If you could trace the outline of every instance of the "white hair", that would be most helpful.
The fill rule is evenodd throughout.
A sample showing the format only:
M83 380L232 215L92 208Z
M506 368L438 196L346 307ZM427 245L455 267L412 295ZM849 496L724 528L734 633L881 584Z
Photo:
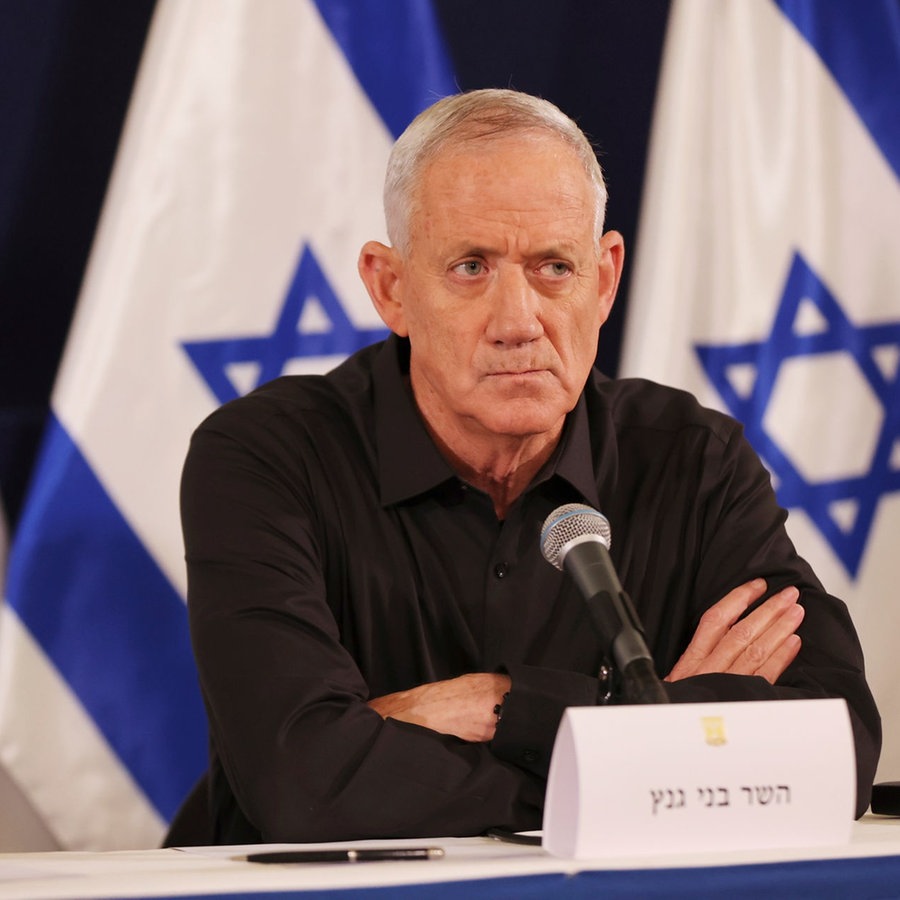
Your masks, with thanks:
M417 191L427 165L443 151L474 141L503 139L513 133L541 131L559 138L575 152L594 188L595 200L595 232L598 240L602 232L607 196L602 170L592 146L577 124L549 101L518 91L503 89L483 89L450 96L438 101L418 115L395 142L389 158L384 188L384 207L388 236L392 245L405 255L409 252L412 216L416 213Z

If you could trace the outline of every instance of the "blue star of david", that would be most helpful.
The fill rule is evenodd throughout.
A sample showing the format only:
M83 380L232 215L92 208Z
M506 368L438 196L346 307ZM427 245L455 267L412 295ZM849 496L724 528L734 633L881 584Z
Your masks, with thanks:
M274 329L270 335L257 337L235 337L221 339L183 342L182 346L218 401L224 403L239 396L239 391L229 374L229 367L243 363L255 364L258 371L250 390L283 374L286 365L293 360L303 358L348 355L369 344L386 337L388 333L384 328L358 329L351 322L323 272L310 247L307 243L303 248L295 273ZM302 332L299 327L304 310L310 302L316 302L329 320L331 329L319 332Z
M698 345L694 348L706 373L732 414L744 423L747 437L777 479L779 503L787 509L803 509L831 546L851 577L856 578L880 498L885 494L900 490L898 451L900 447L900 382L896 371L886 372L877 364L876 351L890 348L900 353L900 322L856 327L850 322L834 297L798 252L794 257L769 339L763 341L731 345ZM781 365L788 359L840 352L851 357L877 398L884 414L868 471L860 476L814 481L805 479L789 455L765 429L764 418ZM823 318L823 328L814 334L798 333L795 322L802 302L812 302ZM756 377L750 392L739 392L730 376L736 366L755 368ZM851 501L856 513L851 524L840 524L832 513L836 504Z

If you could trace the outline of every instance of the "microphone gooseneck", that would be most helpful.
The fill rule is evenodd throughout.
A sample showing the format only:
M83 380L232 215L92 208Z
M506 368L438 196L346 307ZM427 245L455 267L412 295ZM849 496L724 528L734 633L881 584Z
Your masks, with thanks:
M620 583L608 551L611 544L611 530L609 522L600 512L587 505L571 503L558 507L543 522L540 541L542 553L547 561L573 578L584 598L606 653L612 656L621 675L623 696L627 703L668 703L668 697L655 671L654 663L644 640L643 629L631 602Z

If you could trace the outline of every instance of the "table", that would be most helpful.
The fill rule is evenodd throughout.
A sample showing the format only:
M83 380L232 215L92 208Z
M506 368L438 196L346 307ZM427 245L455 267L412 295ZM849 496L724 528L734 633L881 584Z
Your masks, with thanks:
M425 861L281 865L263 865L234 859L260 847L202 848L101 852L70 852L0 854L0 900L26 900L157 897L251 897L263 900L379 900L515 898L662 897L795 898L799 896L871 898L900 897L900 820L870 815L855 823L850 843L833 847L632 858L572 861L551 857L540 848L500 842L489 838L458 838L399 841L370 841L316 846L342 847L430 845L445 848L444 859ZM278 848L300 845L269 845Z

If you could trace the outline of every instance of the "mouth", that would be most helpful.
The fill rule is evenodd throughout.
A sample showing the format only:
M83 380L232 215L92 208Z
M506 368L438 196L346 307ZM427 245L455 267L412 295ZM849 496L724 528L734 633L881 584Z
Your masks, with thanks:
M485 374L489 376L495 375L512 376L528 375L546 372L549 366L532 359L521 358L516 360L510 358L506 359L494 359L493 364L487 363Z
M507 369L486 373L485 378L489 380L500 380L526 382L545 377L549 374L547 369L539 368L531 369Z

